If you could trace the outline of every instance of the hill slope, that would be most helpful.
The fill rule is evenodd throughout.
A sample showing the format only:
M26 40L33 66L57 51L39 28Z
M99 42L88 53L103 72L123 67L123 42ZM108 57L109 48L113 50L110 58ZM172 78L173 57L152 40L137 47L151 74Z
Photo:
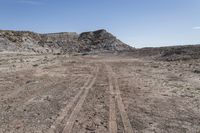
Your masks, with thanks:
M146 48L136 49L130 52L127 53L121 52L127 56L135 57L137 58L139 57L152 58L159 61L178 61L182 60L199 59L200 57L200 44L195 44L197 45L185 45L177 46L159 47L150 47Z
M45 34L40 34L32 32L26 31L9 31L1 30L0 33L0 51L24 52L46 53L60 53L62 54L74 52L82 53L89 52L101 52L110 51L114 52L119 51L128 51L132 49L134 49L133 48L122 42L116 38L116 37L109 33L105 30L100 30L96 31L86 32L79 34L72 32L55 33Z

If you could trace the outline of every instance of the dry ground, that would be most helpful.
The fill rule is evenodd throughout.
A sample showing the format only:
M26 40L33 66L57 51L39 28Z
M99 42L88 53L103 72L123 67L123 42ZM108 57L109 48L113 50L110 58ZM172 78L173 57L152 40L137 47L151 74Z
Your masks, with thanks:
M23 55L1 54L0 57L0 133L71 133L143 133L196 133L200 132L200 60L181 61L171 62L161 62L139 58L107 56L96 56L74 57L46 55Z

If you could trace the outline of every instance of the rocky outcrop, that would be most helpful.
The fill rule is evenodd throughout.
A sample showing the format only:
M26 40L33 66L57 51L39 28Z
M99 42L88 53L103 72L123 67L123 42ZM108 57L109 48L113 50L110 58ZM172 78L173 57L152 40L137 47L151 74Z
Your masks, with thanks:
M100 30L92 32L87 32L80 34L79 38L80 46L80 50L83 51L105 51L103 50L112 51L118 51L129 50L133 49L129 46L125 44L116 38L116 37L109 33L105 30Z
M124 51L124 50L128 51L133 49L133 48L127 45L116 38L116 37L109 33L105 30L97 30L99 31L87 32L86 32L79 34L71 32L56 33L44 34L40 34L32 32L26 31L0 31L0 51L26 52L43 53L58 53L62 54L69 53L74 53L72 52L78 53L101 52L110 51L114 52L119 51Z

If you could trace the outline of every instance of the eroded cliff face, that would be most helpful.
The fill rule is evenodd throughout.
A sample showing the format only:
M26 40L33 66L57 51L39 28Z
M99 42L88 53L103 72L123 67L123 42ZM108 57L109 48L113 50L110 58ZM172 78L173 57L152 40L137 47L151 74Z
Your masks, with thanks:
M45 53L58 53L62 54L71 53L76 52L74 53L96 52L102 52L109 51L113 52L117 51L132 50L133 48L122 42L116 38L116 37L109 33L105 30L97 30L99 31L86 32L79 34L72 32L55 33L45 34L40 34L32 32L26 31L0 31L0 51L24 52Z

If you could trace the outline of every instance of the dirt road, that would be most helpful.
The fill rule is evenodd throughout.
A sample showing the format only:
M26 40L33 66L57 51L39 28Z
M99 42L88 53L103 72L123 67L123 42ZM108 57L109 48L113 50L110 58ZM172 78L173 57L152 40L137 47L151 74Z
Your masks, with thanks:
M200 60L166 62L147 60L140 58L121 57L109 56L110 57L100 56L71 57L65 56L41 55L7 55L5 54L0 56L0 133L142 133L149 133L153 132L160 133L196 133L200 132L200 74L197 72L200 67Z

